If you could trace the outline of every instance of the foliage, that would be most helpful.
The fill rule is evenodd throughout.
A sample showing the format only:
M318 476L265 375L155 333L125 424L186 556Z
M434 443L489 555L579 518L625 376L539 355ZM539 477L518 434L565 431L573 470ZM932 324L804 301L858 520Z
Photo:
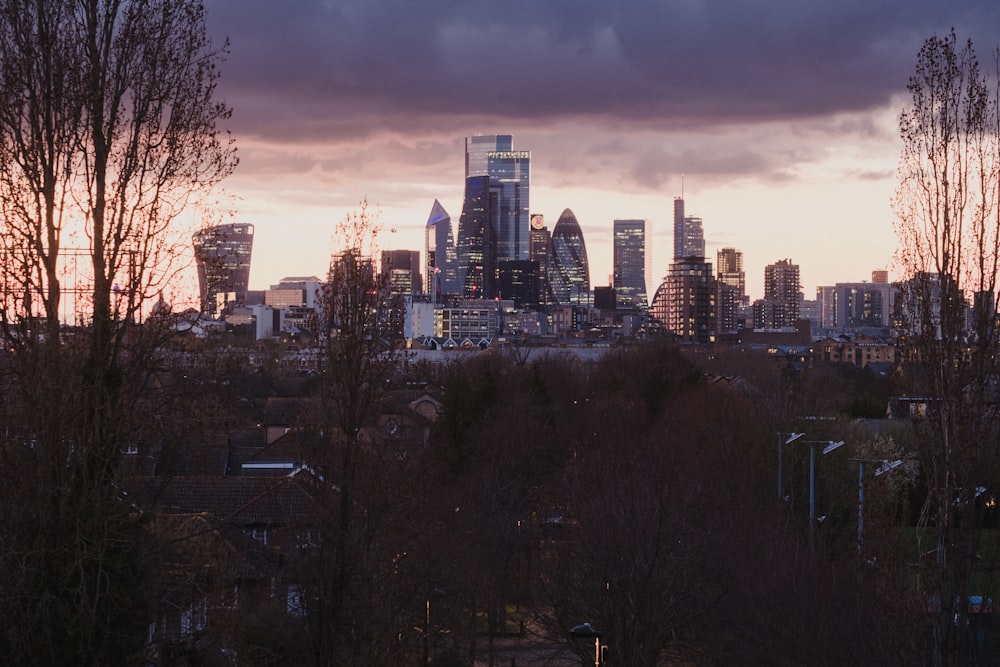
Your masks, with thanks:
M936 555L921 560L921 586L927 608L934 609L932 628L935 664L949 664L972 656L976 646L969 627L968 595L989 593L969 587L979 567L977 549L983 516L977 489L997 488L1000 441L995 408L997 370L996 284L1000 251L1000 127L997 112L997 89L982 71L971 42L959 44L954 31L945 36L928 38L921 49L908 88L912 99L899 120L903 143L899 190L895 203L899 244L898 258L907 276L902 295L908 378L920 396L929 397L928 418L918 425L918 450L928 489L919 524L930 543L924 549ZM973 322L968 326L967 303L972 302Z
M122 453L144 438L156 439L157 420L147 420L150 403L160 400L148 383L163 359L156 354L170 328L164 319L140 325L142 307L181 266L174 229L183 210L233 169L236 156L216 125L228 117L229 108L214 99L220 56L207 39L202 4L192 0L109 1L101 0L13 0L0 6L0 331L4 352L0 365L6 429L0 447L4 476L0 571L6 583L0 601L4 637L0 652L8 662L23 664L117 664L140 648L143 636L134 625L140 585L136 512L121 494Z

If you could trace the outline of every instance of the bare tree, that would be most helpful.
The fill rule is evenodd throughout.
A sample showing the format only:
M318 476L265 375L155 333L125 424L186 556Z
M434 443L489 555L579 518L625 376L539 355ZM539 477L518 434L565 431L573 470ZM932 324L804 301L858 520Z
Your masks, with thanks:
M932 611L934 664L952 664L976 649L970 619L969 596L988 593L978 560L984 504L976 499L984 490L995 495L1000 479L997 468L1000 445L996 406L997 357L996 288L1000 242L1000 178L1000 128L997 112L997 89L982 72L971 42L960 45L953 31L943 37L932 37L924 42L908 87L912 99L899 120L903 143L898 194L894 203L899 244L898 258L909 279L904 284L907 377L929 401L928 418L919 425L919 455L928 486L918 533L924 540L920 584L927 609ZM974 321L970 328L966 317L970 300Z
M395 606L391 601L399 591L379 588L393 582L384 573L403 552L381 547L403 534L387 532L387 523L406 510L389 503L388 488L403 488L403 474L388 482L399 471L396 462L386 458L373 428L388 371L395 359L393 349L379 338L379 307L386 287L374 263L381 224L379 213L364 202L337 224L334 237L335 246L328 276L321 293L318 337L323 351L321 379L313 430L316 439L309 459L323 480L330 484L335 498L317 518L318 544L304 555L303 589L306 596L306 617L316 664L375 664L389 660L386 653L395 647L384 639L399 632L382 632L385 614ZM385 604L377 610L376 598Z
M117 486L121 453L137 435L136 400L155 358L158 327L137 328L141 307L176 275L183 262L174 230L183 211L235 168L235 150L217 126L229 116L228 107L214 99L221 51L208 42L203 5L195 0L11 0L0 6L0 334L4 341L3 375L7 430L1 453L7 477L2 550L4 653L18 662L116 663L133 648L136 574L130 509ZM66 330L69 318L81 326Z

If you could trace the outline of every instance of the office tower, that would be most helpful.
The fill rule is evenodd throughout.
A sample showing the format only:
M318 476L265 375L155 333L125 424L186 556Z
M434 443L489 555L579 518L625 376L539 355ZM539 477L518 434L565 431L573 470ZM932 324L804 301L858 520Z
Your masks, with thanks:
M268 290L264 291L264 297L263 304L276 308L297 307L306 307L312 309L318 309L321 304L322 283L318 277L314 276L306 277L284 277L276 284L272 284Z
M384 284L390 294L397 295L406 295L419 294L423 291L420 261L420 252L413 250L388 250L381 253L381 273Z
M539 283L539 266L537 262L529 260L505 260L498 263L499 285L498 292L501 300L512 300L516 308L534 308L538 306L540 300Z
M745 305L747 301L742 252L735 248L722 248L717 253L717 280L718 296L716 305L719 319L718 332L734 332L739 330L740 326L738 315L741 307Z
M539 305L546 307L555 305L548 282L548 260L551 243L551 235L545 225L543 214L533 214L530 219L529 254L529 259L538 263L539 291Z
M615 219L613 223L613 283L618 301L618 306L624 309L648 309L647 293L647 281L651 267L651 237L648 220L634 219Z
M703 232L703 222L701 218L685 215L685 202L683 197L675 197L674 202L674 260L690 257L705 257L705 246Z
M788 327L794 327L799 317L800 283L799 266L791 263L791 259L785 259L765 267L764 297L755 315L755 328L773 329Z
M457 253L459 268L459 277L462 287L462 295L467 298L494 298L495 284L497 266L496 257L496 238L494 224L497 206L497 196L490 188L490 180L488 176L473 176L466 179L466 188L463 209L460 217L458 234Z
M552 232L548 269L548 280L555 302L560 305L590 306L590 296L589 266L584 239L579 224L572 211L568 208L563 211Z
M512 135L478 135L466 138L465 167L465 179L475 176L488 176L488 153L513 151L513 144Z
M527 260L529 256L529 229L530 151L499 151L488 153L488 172L491 192L496 192L498 209L495 224L498 260Z
M426 264L425 268L426 278L424 282L427 293L431 294L433 303L447 296L457 296L461 294L461 288L458 278L458 263L450 216L436 198L425 228L425 252Z
M490 189L497 197L497 211L493 222L497 241L496 260L529 260L529 229L530 151L514 151L512 135L486 135L481 136L466 137L466 179L479 176L489 176Z
M247 223L232 223L205 228L195 233L193 237L194 255L198 273L202 312L213 316L221 314L234 306L244 304L247 295L253 244L254 226Z

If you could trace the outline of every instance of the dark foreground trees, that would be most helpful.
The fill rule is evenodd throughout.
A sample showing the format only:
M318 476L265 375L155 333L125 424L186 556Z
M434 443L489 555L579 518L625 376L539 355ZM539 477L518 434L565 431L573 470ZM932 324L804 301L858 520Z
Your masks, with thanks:
M141 566L133 510L121 495L119 466L123 450L143 438L156 438L140 404L164 330L154 325L135 327L156 293L180 267L174 231L179 213L234 168L234 151L217 126L230 112L214 98L219 52L207 41L202 5L194 1L14 0L0 6L0 335L4 343L0 367L5 428L0 451L4 521L0 531L0 623L0 655L17 664L102 664L119 662L138 648L134 622Z
M953 31L943 37L933 37L924 42L908 87L912 99L899 120L903 143L899 190L895 205L900 246L898 256L906 277L902 298L906 340L906 375L912 395L928 396L927 418L919 424L918 451L928 487L917 534L920 553L920 586L931 627L934 664L962 664L976 658L978 647L969 596L995 596L996 584L990 575L995 549L983 550L983 522L988 506L979 496L994 497L1000 488L1000 429L996 411L998 367L997 281L1000 258L1000 128L997 111L997 73L984 74L971 43L961 44ZM971 326L967 313L971 304Z

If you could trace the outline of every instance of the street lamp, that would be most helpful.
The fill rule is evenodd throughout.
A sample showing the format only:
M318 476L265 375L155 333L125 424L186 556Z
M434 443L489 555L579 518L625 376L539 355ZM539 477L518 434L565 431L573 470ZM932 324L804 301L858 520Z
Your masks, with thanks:
M430 590L425 601L425 621L423 637L423 665L429 665L429 645L430 625L431 619L430 615L431 607L431 600L445 596L446 594L444 590L435 587Z
M570 632L571 637L581 639L593 639L595 647L594 667L600 667L601 659L601 645L600 643L601 633L594 629L590 623L588 622L573 627Z
M803 443L809 446L810 458L809 481L809 522L810 548L814 550L815 540L814 536L815 528L815 453L817 445L824 445L822 452L823 455L829 454L845 444L844 441L807 441Z
M791 443L806 435L803 433L780 433L779 431L777 448L778 456L778 466L777 493L779 501L783 499L783 456L782 454L783 446Z
M879 464L874 473L877 477L902 465L903 461L899 459L892 461L876 459L854 459L858 464L858 504L857 527L857 553L859 560L863 555L864 491L864 472L866 463L875 463Z

